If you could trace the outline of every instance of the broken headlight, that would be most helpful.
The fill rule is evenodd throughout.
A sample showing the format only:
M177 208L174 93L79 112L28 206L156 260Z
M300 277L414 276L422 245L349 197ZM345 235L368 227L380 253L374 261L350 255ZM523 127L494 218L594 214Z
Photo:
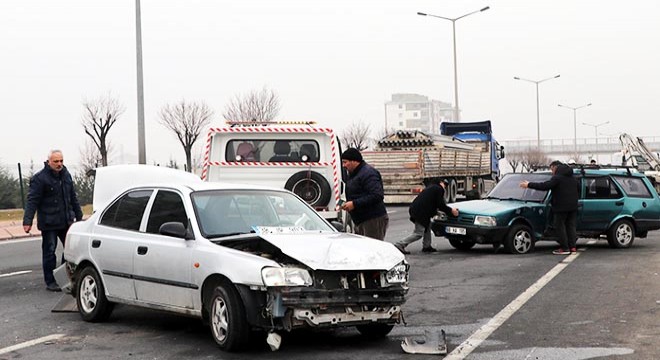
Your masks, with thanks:
M299 268L266 267L262 269L262 279L266 287L267 286L309 286L313 284L311 276L307 270Z
M388 284L403 284L407 283L408 279L408 272L409 266L406 262L402 262L391 269L387 272L385 277Z

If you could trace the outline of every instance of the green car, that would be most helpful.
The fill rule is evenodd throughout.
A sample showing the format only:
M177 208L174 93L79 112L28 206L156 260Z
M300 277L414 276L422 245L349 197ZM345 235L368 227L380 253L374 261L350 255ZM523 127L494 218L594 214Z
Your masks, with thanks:
M491 244L495 247L503 245L506 251L515 254L522 254L532 252L536 241L558 241L553 233L550 200L553 192L519 187L520 181L541 182L549 180L552 175L548 171L538 173L508 173L484 199L455 203L450 206L459 208L459 217L438 216L431 221L431 228L435 236L445 236L454 248L461 250L469 250L476 244ZM648 231L660 229L660 199L647 177L629 169L584 169L574 169L574 175L578 179L580 196L577 219L577 230L578 238L599 238L605 234L611 248L627 248L632 246L635 237L645 238Z

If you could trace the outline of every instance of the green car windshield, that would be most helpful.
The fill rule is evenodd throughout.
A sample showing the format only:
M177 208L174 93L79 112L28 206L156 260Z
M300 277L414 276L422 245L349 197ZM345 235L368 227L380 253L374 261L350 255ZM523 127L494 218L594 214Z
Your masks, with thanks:
M550 179L552 175L548 173L546 174L522 173L516 173L512 174L507 174L488 195L486 199L512 200L525 201L542 202L545 198L548 191L544 191L520 187L520 183L523 181L536 182L544 182Z

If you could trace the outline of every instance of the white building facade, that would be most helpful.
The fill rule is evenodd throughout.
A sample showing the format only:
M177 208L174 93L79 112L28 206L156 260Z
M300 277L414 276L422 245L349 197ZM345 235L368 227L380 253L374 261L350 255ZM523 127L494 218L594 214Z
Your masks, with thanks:
M391 100L385 103L385 126L387 130L401 130L405 129L422 131L428 134L438 134L441 121L446 121L453 122L453 109L452 104L430 99L426 96L417 94L405 93L392 94Z

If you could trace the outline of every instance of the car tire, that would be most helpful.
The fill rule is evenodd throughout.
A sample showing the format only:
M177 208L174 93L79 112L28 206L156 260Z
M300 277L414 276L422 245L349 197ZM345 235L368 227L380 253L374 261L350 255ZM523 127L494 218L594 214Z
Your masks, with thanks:
M224 284L216 287L208 305L209 313L209 322L212 335L215 341L220 348L227 351L236 351L245 349L249 343L250 333L244 306L236 289L231 285Z
M478 178L477 180L477 184L476 188L478 193L479 199L483 197L485 194L485 186L484 179L482 178Z
M332 190L327 180L320 173L313 171L301 171L292 175L287 181L285 185L285 189L292 191L306 202L313 207L324 207L328 205L332 195Z
M91 266L87 266L79 272L76 287L76 301L79 312L83 320L90 322L101 322L108 319L114 307L114 303L108 301L105 294L105 290L99 275L95 268Z
M629 248L632 246L635 236L635 229L631 221L625 219L621 219L616 222L612 225L608 231L607 236L608 243L611 248Z
M456 202L457 192L457 187L456 180L452 178L453 179L449 179L449 182L447 186L447 190L449 194L447 203L452 203Z
M468 251L474 247L475 246L475 242L463 239L451 237L452 238L448 238L449 242L451 246L458 250L463 251Z
M375 324L358 325L356 326L357 330L361 333L362 336L371 339L377 339L382 338L386 336L390 333L394 326L393 324L373 323Z
M532 229L528 225L522 224L515 224L510 229L506 235L503 243L506 251L512 254L525 254L533 251L535 241Z

